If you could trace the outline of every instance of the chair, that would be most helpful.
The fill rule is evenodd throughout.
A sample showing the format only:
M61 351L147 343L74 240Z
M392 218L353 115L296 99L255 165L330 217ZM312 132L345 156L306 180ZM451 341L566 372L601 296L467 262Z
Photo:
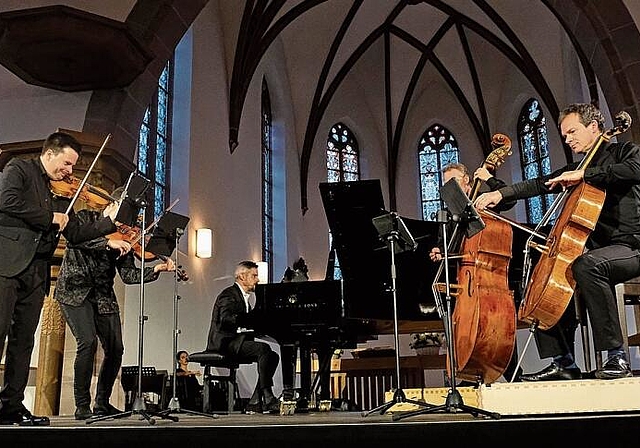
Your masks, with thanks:
M627 359L631 362L629 346L640 346L640 277L637 277L620 284L616 285L616 295L619 315L623 338L624 346L627 355ZM626 305L633 306L636 328L637 333L629 336L626 315Z
M615 289L617 306L623 341L623 347L628 360L631 361L629 346L640 346L640 276L616 285ZM591 367L590 362L591 354L591 349L588 331L588 325L585 312L582 301L576 300L577 315L580 321L585 362L585 368L590 371ZM629 336L628 331L626 311L626 305L630 305L634 306L634 314L638 333ZM602 367L602 354L598 352L595 355L596 368Z
M208 413L212 411L211 395L211 389L214 382L222 382L226 385L227 393L227 411L230 413L234 411L236 403L240 399L236 376L239 363L229 360L226 356L216 352L208 351L189 354L189 361L198 363L204 367L203 384L203 411ZM222 368L228 370L228 375L214 375L211 370L213 368Z

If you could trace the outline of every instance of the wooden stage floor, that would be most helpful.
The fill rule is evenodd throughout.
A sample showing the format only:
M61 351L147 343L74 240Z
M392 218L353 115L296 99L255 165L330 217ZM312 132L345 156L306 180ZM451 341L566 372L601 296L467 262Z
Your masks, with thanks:
M219 415L216 419L184 413L174 413L179 422L158 418L153 425L138 413L116 420L104 420L90 424L63 416L51 418L51 427L0 427L0 439L3 447L86 446L93 448L110 447L159 448L180 446L222 448L297 446L306 448L343 446L374 447L406 447L410 446L443 447L487 446L494 447L519 447L592 446L602 440L607 447L636 446L640 430L640 412L607 412L528 416L503 416L499 418L475 417L465 412L441 412L419 415L393 421L392 414L372 414L365 417L359 412L331 411L290 415L251 415L239 414Z

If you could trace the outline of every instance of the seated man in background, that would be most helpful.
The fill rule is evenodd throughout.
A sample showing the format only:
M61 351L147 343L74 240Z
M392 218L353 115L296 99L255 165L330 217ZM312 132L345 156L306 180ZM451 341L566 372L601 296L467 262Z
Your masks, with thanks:
M258 265L252 261L242 261L237 266L235 272L235 283L222 291L216 299L213 309L210 329L208 338L207 351L216 351L239 363L257 363L258 379L254 392L247 405L246 412L250 414L264 412L279 412L280 406L279 401L272 392L273 378L279 362L279 356L267 343L254 340L253 333L244 327L248 327L250 306L249 299L259 281L258 276Z

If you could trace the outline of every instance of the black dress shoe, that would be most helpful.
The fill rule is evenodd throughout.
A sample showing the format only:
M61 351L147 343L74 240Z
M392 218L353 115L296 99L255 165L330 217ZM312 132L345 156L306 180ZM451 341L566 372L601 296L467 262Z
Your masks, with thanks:
M33 415L27 410L20 411L11 413L0 413L0 425L16 425L23 426L49 426L50 422L49 418L45 416L37 416Z
M582 375L580 369L576 367L572 368L565 368L554 362L551 365L540 371L532 374L522 374L519 379L524 382L546 381L569 380L573 380L580 379Z
M248 402L246 407L245 410L245 414L250 414L248 415L256 414L260 414L264 411L263 410L261 402L255 403Z
M124 413L109 403L103 404L105 403L96 403L94 406L94 415L99 416L107 416L119 414Z
M93 417L93 412L91 409L89 405L81 405L77 407L75 411L74 416L76 420L86 420L92 417Z
M263 409L263 413L267 413L271 414L280 412L280 401L276 398L275 397L270 400L264 404Z
M595 377L599 379L615 379L629 377L633 376L629 363L619 354L608 359L601 368L596 370Z

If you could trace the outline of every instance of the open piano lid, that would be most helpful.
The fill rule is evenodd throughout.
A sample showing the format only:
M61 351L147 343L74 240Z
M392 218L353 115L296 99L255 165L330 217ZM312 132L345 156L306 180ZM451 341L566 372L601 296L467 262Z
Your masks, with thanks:
M346 317L389 320L393 318L393 307L391 289L391 255L386 241L381 239L372 221L376 217L389 213L385 209L380 180L367 180L330 183L320 183L319 188L343 280ZM433 309L434 303L431 287L438 265L430 261L428 253L438 242L438 223L402 218L418 245L416 250L399 253L395 255L396 273L396 286L398 302L398 319L403 320L429 320L438 319L437 314L426 314L421 311L426 307Z

